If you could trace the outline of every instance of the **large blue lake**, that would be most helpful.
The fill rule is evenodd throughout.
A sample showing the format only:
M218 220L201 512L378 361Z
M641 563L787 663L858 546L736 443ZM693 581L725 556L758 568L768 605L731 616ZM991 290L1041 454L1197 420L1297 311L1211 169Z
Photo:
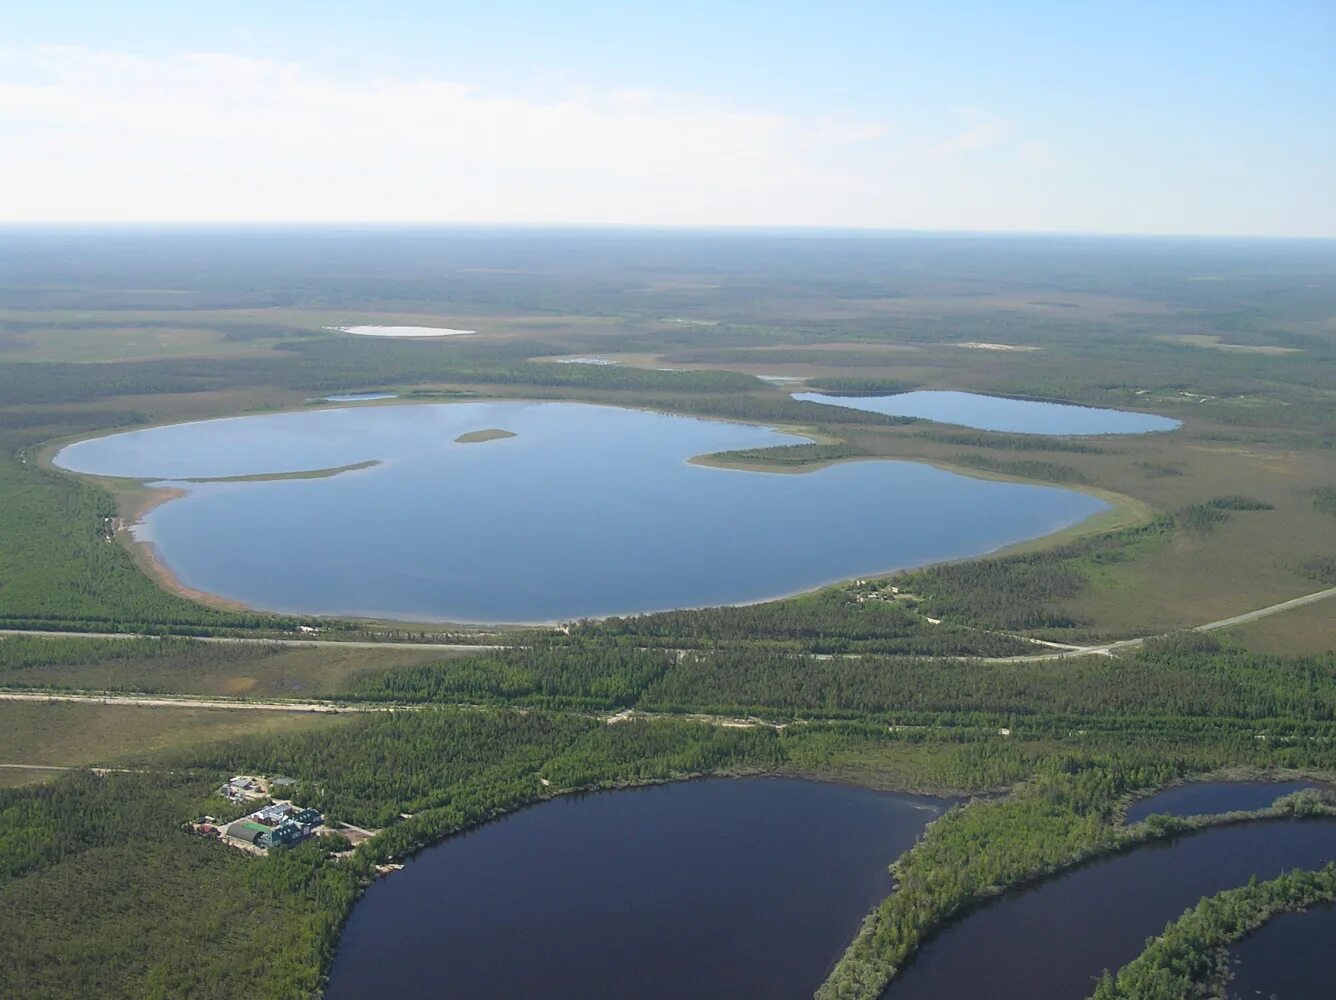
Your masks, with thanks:
M72 444L56 455L56 465L80 472L148 480L182 488L186 495L153 509L138 530L183 585L255 607L290 613L339 614L457 622L532 622L762 600L857 576L978 554L1061 529L1108 508L1097 497L1058 488L978 479L911 462L863 460L799 474L728 470L688 462L704 453L796 443L801 439L766 428L586 404L499 402L348 407L214 420L135 431ZM369 462L379 464L318 478L217 482L185 481L333 469ZM455 439L486 428L510 431L515 437L465 444Z
M1142 433L1173 430L1182 425L1178 421L1153 414L943 390L917 390L882 396L846 396L807 392L794 394L794 399L897 416L909 416L937 422L994 431L1061 436L1081 436Z

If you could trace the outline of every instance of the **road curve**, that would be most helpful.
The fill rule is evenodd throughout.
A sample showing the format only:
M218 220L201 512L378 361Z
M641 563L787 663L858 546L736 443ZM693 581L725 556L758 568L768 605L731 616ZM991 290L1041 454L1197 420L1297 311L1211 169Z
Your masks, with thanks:
M1228 628L1315 603L1336 596L1336 586L1262 608L1176 631L1209 632ZM1109 643L1075 648L1051 653L1006 657L986 658L988 662L1036 662L1094 655L1110 655L1114 653L1139 647L1149 640L1166 637L1175 633L1162 633L1157 635L1121 640Z

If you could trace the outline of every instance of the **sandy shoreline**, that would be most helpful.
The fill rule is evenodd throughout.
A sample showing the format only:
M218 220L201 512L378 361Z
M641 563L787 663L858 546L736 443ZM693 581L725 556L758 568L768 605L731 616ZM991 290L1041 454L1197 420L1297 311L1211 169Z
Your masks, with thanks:
M136 536L135 529L142 526L145 518L158 507L187 495L188 491L179 487L162 487L141 486L131 490L111 490L117 501L119 515L116 534L138 567L161 587L191 601L222 610L243 611L255 610L247 605L184 585L161 557L153 542Z

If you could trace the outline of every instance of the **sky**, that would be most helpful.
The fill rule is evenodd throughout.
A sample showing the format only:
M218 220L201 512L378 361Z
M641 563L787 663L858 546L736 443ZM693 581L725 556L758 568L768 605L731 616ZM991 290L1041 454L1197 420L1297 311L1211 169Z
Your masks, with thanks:
M353 222L736 226L1336 237L1336 0L1083 0L716 2L307 2L200 4L141 0L0 2L0 222Z

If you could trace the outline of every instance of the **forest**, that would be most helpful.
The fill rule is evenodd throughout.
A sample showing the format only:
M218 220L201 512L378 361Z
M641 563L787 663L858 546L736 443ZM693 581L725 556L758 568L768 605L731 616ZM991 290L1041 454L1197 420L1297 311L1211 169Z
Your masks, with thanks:
M406 234L370 231L343 240L295 230L279 245L251 234L163 233L158 239L0 236L10 269L0 324L0 509L10 530L0 531L0 626L70 633L0 639L0 686L24 696L51 689L92 698L80 711L125 712L107 692L227 696L234 719L266 715L244 699L307 698L358 711L216 740L181 736L199 723L183 708L171 740L75 762L101 769L14 775L20 786L0 789L0 994L34 997L317 997L350 907L379 871L442 839L558 795L709 775L785 774L953 796L959 800L893 868L899 889L876 907L821 991L823 997L874 997L936 930L991 896L1095 857L1243 816L1124 824L1126 803L1156 787L1211 776L1336 775L1336 662L1322 605L1282 618L1266 642L1246 629L1204 636L1186 628L1336 584L1336 344L1329 325L1336 259L1314 247L1275 244L1261 254L1235 245L922 238L913 241L729 234L706 240L631 232ZM118 501L105 487L49 468L51 450L68 440L155 424L310 407L324 392L395 389L407 400L563 399L782 425L812 442L711 456L719 464L797 474L828 462L883 458L930 462L1123 497L1136 517L991 556L921 567L752 606L682 610L491 632L438 624L319 621L331 652L199 643L189 636L287 637L309 619L204 605L160 588L105 530ZM949 388L1155 412L1183 421L1180 432L1113 439L1002 434L795 401L792 381L846 395ZM1188 996L1216 971L1221 943L1319 891L1329 871L1241 888L1204 902L1099 986L1101 996ZM213 790L236 772L292 775L298 798L377 835L348 853L333 839L253 859L181 828L197 814L233 815ZM348 337L330 330L345 323L432 321L479 330L474 338L415 343ZM1047 650L1034 640L1078 642L1161 635L1138 650L1082 659L996 662ZM1328 815L1329 803L1291 800L1256 815ZM445 656L412 645L445 639L497 647ZM372 637L404 646L363 652L337 640ZM1259 354L1202 346L1202 329ZM572 365L543 359L612 355L613 365ZM181 338L176 354L154 351L157 335ZM139 638L93 639L78 632L134 632Z
M783 650L734 646L683 655L587 641L581 644L515 649L362 676L344 697L399 703L511 703L556 708L614 709L633 708L655 712L760 715L767 718L873 718L915 723L957 717L1022 726L1045 717L1135 719L1336 722L1336 654L1308 657L1283 657L1229 648L1210 635L1188 633L1150 642L1132 655L1031 662L986 662L981 660L875 656L819 658Z

